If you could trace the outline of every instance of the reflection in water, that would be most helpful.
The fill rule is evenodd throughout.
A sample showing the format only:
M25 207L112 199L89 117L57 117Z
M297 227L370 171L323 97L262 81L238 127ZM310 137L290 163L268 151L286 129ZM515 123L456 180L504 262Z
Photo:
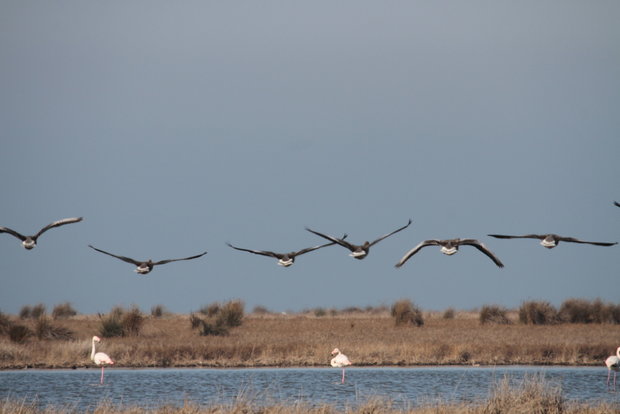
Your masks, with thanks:
M551 386L560 386L565 399L595 403L601 402L620 403L620 393L607 392L605 382L607 373L605 367L431 367L409 368L354 368L347 369L347 383L340 384L340 369L318 368L233 369L110 369L106 374L106 384L99 385L99 370L28 370L0 372L0 398L25 398L29 401L36 400L41 406L52 405L63 406L67 404L80 409L92 409L104 401L117 405L153 408L163 405L181 405L186 401L204 405L229 404L237 399L262 405L303 402L315 405L330 404L338 408L353 407L375 397L387 398L400 408L423 403L444 402L468 402L485 400L493 386L506 377L517 385L525 378L540 374Z

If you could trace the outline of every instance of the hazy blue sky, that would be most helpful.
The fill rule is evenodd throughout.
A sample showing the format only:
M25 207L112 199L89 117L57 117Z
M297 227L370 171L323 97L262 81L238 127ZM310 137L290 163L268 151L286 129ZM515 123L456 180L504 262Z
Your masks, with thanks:
M116 305L137 305L146 312L159 303L176 312L187 312L212 302L241 298L249 311L258 304L278 312L315 307L377 306L408 297L424 309L468 309L492 303L517 308L524 300L546 300L556 305L571 297L619 301L620 246L600 247L564 243L549 251L533 240L496 240L487 233L523 234L552 232L594 241L620 241L620 210L611 203L620 199L620 1L365 1L257 2L165 1L21 1L0 1L0 224L30 234L54 220L81 215L85 221L46 232L35 249L27 252L13 236L0 234L0 311L15 313L26 304L70 302L81 313L106 312ZM292 251L324 242L303 227L333 234L348 233L352 243L372 239L406 224L412 218L412 226L374 246L365 260L357 261L338 245L301 256L291 268L278 267L274 259L231 250L225 242L252 249ZM478 237L507 265L502 270L472 247L464 246L456 256L444 256L437 247L426 247L399 270L393 266L405 252L426 238ZM200 259L162 265L146 276L135 275L133 266L89 249L88 244L125 256L159 260L210 252Z

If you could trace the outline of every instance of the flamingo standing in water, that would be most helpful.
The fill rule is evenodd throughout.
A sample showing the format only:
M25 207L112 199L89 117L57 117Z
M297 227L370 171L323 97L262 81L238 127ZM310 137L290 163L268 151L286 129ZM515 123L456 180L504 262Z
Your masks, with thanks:
M91 360L95 362L96 365L101 365L101 374L100 383L103 384L104 382L104 366L107 364L113 365L114 363L110 357L106 354L102 352L96 352L95 347L95 343L102 340L97 336L93 336L92 341L92 345Z
M338 348L336 348L330 353L337 356L331 359L330 363L332 367L342 368L342 378L341 383L345 383L345 367L352 364L346 355L342 354Z
M607 387L609 388L610 375L612 370L614 371L614 382L613 380L614 392L616 389L616 379L617 373L620 369L620 347L617 347L616 355L610 356L606 359L605 363L608 369Z

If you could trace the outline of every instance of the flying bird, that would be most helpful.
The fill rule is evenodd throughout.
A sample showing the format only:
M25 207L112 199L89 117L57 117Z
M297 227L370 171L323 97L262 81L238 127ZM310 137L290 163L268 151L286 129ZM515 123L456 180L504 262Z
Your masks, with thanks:
M234 246L227 242L226 244L230 247L237 250L253 253L254 254L272 257L278 259L278 264L285 267L289 267L294 263L296 256L298 256L318 249L336 244L335 242L325 244L307 248L301 250L288 253L279 253L270 251L258 250L247 249ZM343 237L343 239L347 237L346 233Z
M373 241L372 242L366 241L361 245L356 245L348 242L343 239L345 238L338 238L318 232L306 227L306 230L326 239L338 244L350 250L351 251L350 256L359 260L363 259L368 255L370 247L390 236L405 229L413 222L410 218L406 225L380 237Z
M102 340L97 336L93 336L92 341L92 346L91 359L97 366L101 365L101 374L100 383L103 384L104 382L104 369L105 365L113 365L114 363L110 357L106 353L100 352L96 352L95 348L95 344Z
M176 259L170 259L154 262L150 259L146 261L139 261L128 257L116 255L97 248L91 245L87 245L91 248L97 251L119 259L128 263L136 265L138 267L134 271L143 275L148 273L152 270L154 266L168 263L176 261L187 260L198 258L206 254L207 251L197 255L189 257Z
M541 240L540 244L545 247L549 249L556 247L560 241L578 243L585 244L589 244L601 246L611 246L617 244L617 242L593 242L580 240L572 237L565 237L554 234L530 234L518 236L510 235L489 234L489 236L501 239L526 238L537 239Z
M458 238L454 239L442 240L432 239L423 241L407 252L405 254L395 266L398 268L402 266L415 254L424 247L433 245L437 246L441 246L441 252L447 255L452 255L456 253L461 245L468 245L476 248L487 256L500 268L504 267L503 263L482 243L475 239L463 239Z
M342 376L341 383L345 383L345 370L346 366L348 366L352 364L346 355L342 354L338 348L335 348L331 353L331 355L337 355L331 359L330 363L332 367L342 368Z
M620 347L618 347L616 351L616 355L610 356L606 359L605 363L608 369L607 387L609 388L610 375L612 370L614 371L614 379L613 383L614 391L616 390L616 379L617 373L620 369Z
M6 227L0 226L0 233L8 233L21 240L23 247L29 250L33 249L36 246L37 240L43 233L52 228L61 226L67 224L79 222L83 220L83 217L78 217L76 218L67 218L55 221L42 228L39 232L34 235L30 236L26 236L21 234L16 231Z

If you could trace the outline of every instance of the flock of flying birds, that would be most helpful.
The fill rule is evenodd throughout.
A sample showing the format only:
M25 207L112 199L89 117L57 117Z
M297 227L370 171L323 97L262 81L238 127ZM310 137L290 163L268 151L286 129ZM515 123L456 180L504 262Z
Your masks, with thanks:
M371 242L367 241L361 244L354 244L347 241L347 233L340 238L316 231L306 227L306 230L330 242L287 253L281 253L264 250L256 250L237 247L229 243L225 243L230 247L237 250L270 257L278 259L278 264L285 267L291 266L297 256L336 244L348 249L351 257L360 260L365 258L369 253L370 248L381 241L405 229L411 225L412 221L410 218L407 224L391 232L381 236ZM458 252L460 245L472 246L488 257L501 269L504 265L497 256L493 253L479 240L470 238L456 238L443 240L435 239L424 240L408 251L404 255L394 266L398 268L404 265L409 259L423 248L429 246L440 246L440 251L447 255L452 255ZM612 246L618 242L598 242L586 241L571 237L566 237L555 234L536 234L514 235L488 234L488 236L501 239L510 239L525 238L541 240L540 244L549 249L556 247L561 242L568 242L601 246ZM135 272L144 275L153 270L154 266L177 261L196 259L205 255L208 251L188 257L156 261L148 260L142 261L111 253L90 245L88 246L96 251L105 254L136 266ZM38 238L45 232L53 228L82 221L82 217L60 219L47 225L34 235L27 236L7 227L0 226L0 233L8 233L21 240L24 248L31 250L36 246ZM620 207L620 203L614 202L615 206Z

